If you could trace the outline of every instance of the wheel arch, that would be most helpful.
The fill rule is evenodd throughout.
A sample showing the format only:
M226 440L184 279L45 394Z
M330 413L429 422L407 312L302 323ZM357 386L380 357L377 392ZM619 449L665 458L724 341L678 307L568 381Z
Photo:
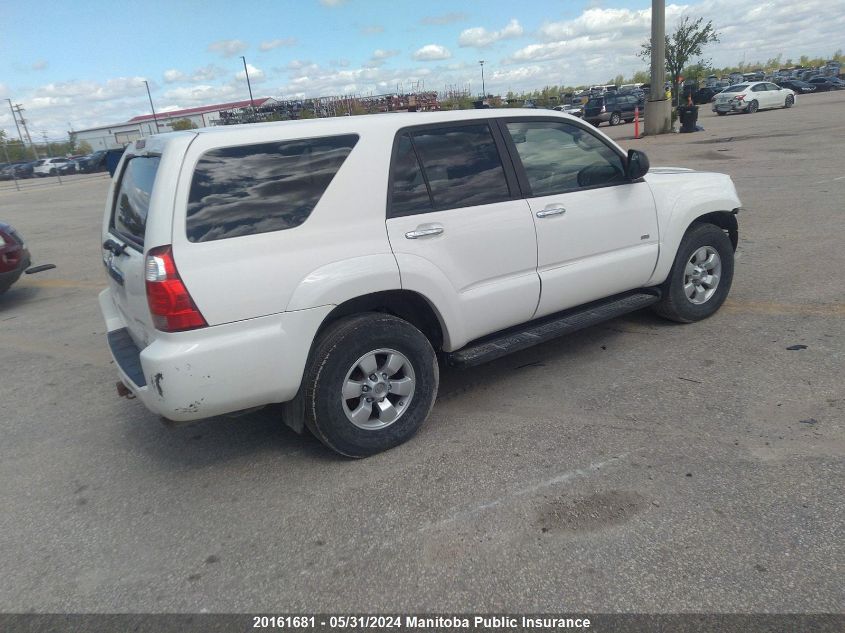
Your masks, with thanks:
M435 350L439 350L448 339L448 332L442 317L427 298L413 290L397 289L370 293L349 299L338 305L325 317L317 332L315 339L332 323L344 317L365 312L377 312L391 314L409 322L422 332L430 342Z
M420 330L429 341L436 352L440 351L449 340L449 334L443 319L432 303L421 294L410 290L396 289L369 293L348 299L337 305L324 317L313 338L307 358L306 367L301 380L304 381L318 341L327 328L342 318L367 312L385 313L404 319ZM302 433L305 426L306 416L302 382L296 396L291 400L281 404L281 417L285 424L297 433Z
M737 215L739 208L729 211L717 211L706 213L694 219L685 230L684 234L690 230L693 226L700 224L713 224L723 229L728 235L731 241L734 251L736 251L738 244L738 226Z

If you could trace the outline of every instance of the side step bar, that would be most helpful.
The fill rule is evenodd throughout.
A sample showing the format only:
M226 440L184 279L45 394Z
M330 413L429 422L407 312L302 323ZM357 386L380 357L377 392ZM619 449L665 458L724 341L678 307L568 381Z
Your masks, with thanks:
M660 291L656 288L621 294L539 319L483 338L455 352L446 355L449 366L460 367L469 367L484 363L509 354L646 307L660 300Z

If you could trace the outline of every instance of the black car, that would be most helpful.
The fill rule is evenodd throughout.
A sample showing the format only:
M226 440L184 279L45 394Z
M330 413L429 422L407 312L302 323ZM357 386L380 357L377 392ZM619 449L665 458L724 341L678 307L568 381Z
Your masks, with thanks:
M815 92L817 88L815 84L793 79L794 80L782 80L774 82L781 87L790 89L799 94L803 94Z
M721 88L707 87L701 87L693 95L693 100L695 104L705 104L710 102L717 93L721 92Z
M635 108L639 107L641 115L644 107L644 98L631 94L617 94L610 93L603 95L592 95L584 107L584 119L598 127L603 122L607 122L612 126L616 125L623 121L630 122L634 120L635 114Z
M815 86L817 91L822 92L820 91L840 90L845 89L845 83L837 78L829 77L814 77L807 82Z
M76 160L79 173L93 173L107 170L106 160L107 150L100 150Z
M33 170L34 162L20 162L3 166L0 170L0 180L24 179L31 178L34 176Z

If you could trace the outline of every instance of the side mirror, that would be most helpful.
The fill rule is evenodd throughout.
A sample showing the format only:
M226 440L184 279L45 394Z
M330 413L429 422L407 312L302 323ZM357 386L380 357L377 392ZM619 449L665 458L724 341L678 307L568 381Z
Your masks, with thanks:
M628 151L626 169L626 178L630 181L634 181L644 176L648 171L650 166L649 161L645 153L637 150L632 149Z

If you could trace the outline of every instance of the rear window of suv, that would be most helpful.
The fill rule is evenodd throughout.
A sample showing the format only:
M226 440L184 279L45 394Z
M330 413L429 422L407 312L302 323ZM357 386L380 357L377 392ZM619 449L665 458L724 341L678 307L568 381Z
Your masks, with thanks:
M160 161L159 157L138 156L130 159L124 168L114 205L111 226L112 230L132 244L138 247L143 247L146 223L149 207L151 192Z
M190 242L203 242L288 229L298 226L306 221L358 140L357 134L230 147L208 151L201 156L194 172L188 201L186 231Z

